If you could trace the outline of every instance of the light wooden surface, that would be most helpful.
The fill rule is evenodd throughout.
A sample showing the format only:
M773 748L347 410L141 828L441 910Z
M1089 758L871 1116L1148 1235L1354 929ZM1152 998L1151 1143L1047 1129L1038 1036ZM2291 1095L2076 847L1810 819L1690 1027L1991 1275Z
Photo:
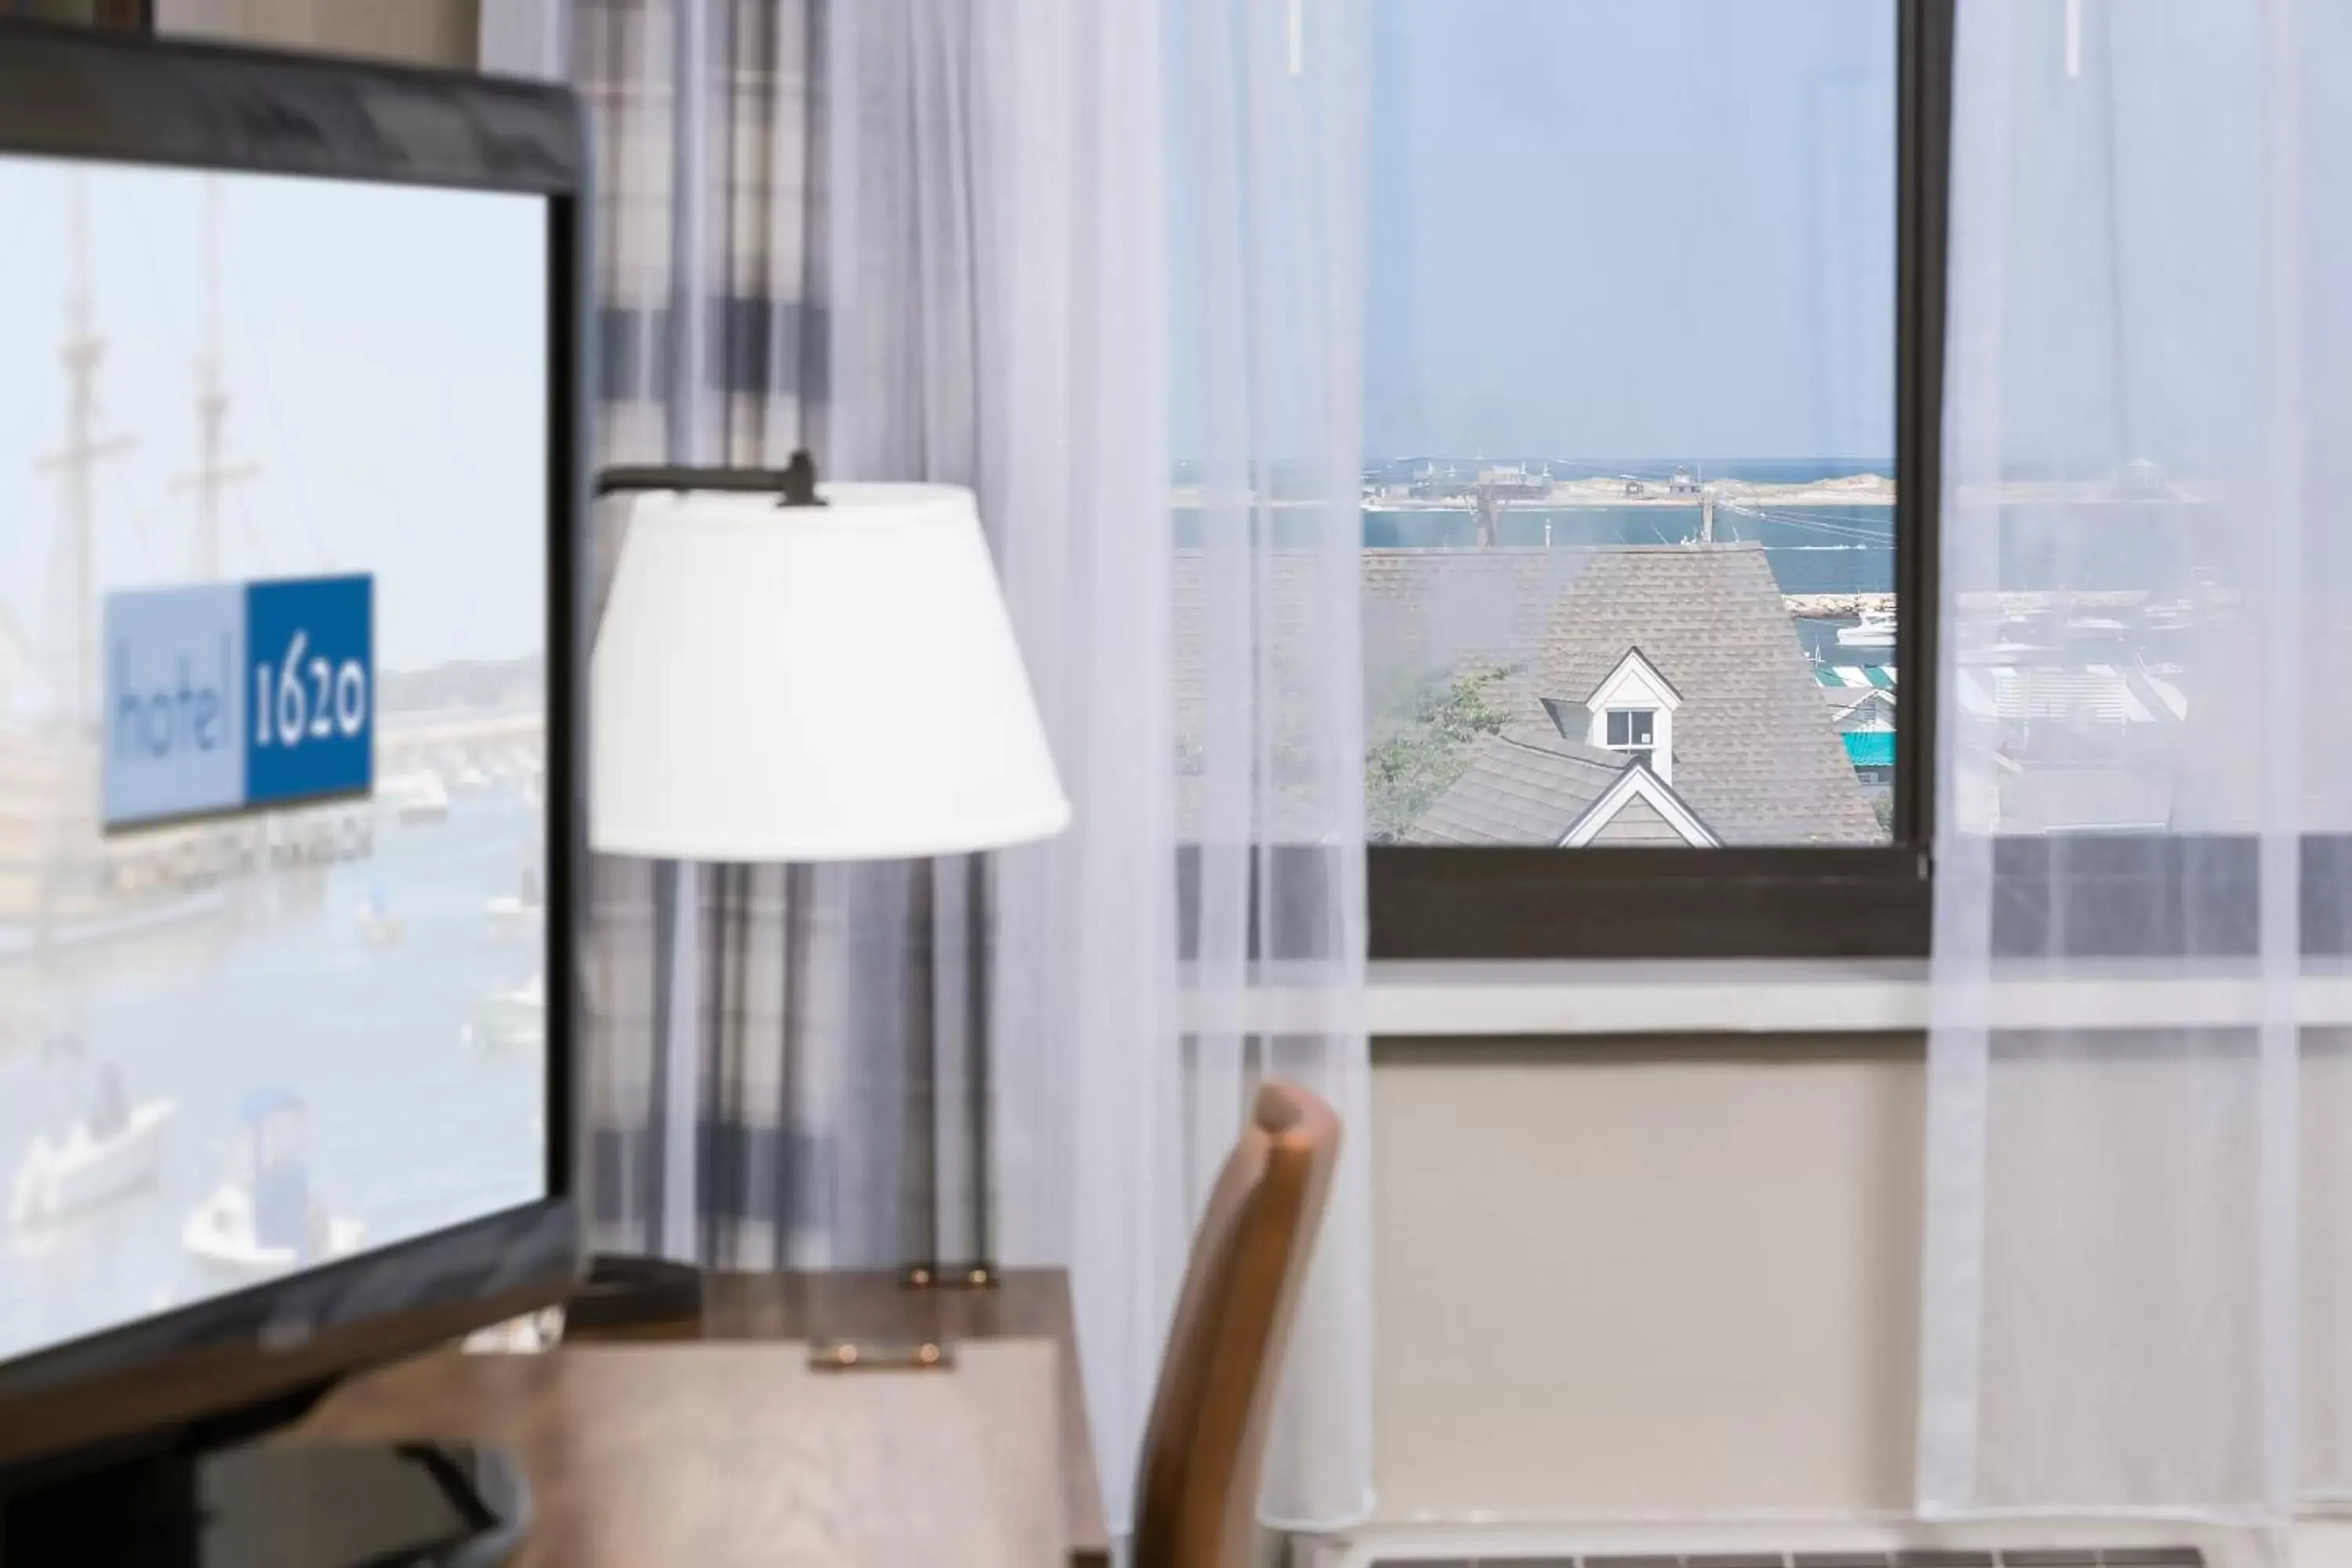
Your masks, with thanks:
M910 1290L891 1272L829 1270L710 1274L706 1277L704 1311L699 1321L675 1331L692 1338L719 1341L787 1339L816 1341L854 1338L967 1342L1004 1339L1048 1338L1057 1347L1061 1444L1060 1467L1072 1568L1108 1568L1111 1553L1088 1423L1066 1270L1055 1268L1015 1268L1002 1271L994 1289Z
M534 1521L519 1563L526 1568L601 1568L667 1563L832 1565L968 1564L974 1568L1034 1568L1071 1559L1064 1488L1060 1353L1052 1339L1006 1339L957 1344L954 1367L934 1372L812 1372L803 1341L572 1344L542 1355L433 1353L347 1383L321 1404L300 1429L305 1437L363 1440L475 1440L507 1444L522 1462L533 1489Z

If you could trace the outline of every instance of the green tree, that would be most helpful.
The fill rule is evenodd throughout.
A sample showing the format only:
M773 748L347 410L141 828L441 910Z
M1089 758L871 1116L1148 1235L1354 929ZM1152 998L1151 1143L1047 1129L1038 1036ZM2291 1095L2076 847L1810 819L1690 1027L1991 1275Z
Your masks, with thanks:
M1367 836L1374 842L1392 842L1430 807L1467 769L1469 750L1480 737L1500 731L1510 720L1501 688L1514 671L1508 667L1481 666L1426 680L1406 701L1402 720L1367 745L1365 804Z

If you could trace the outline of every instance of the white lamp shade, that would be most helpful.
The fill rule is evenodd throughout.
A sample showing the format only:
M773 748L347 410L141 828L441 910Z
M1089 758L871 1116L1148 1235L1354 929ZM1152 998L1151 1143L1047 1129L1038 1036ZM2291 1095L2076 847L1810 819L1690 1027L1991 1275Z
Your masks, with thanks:
M846 484L824 486L824 508L781 508L773 496L709 491L645 493L636 500L593 658L590 750L591 843L602 853L716 861L803 861L927 856L1012 845L1055 834L1070 818L969 490L946 486Z

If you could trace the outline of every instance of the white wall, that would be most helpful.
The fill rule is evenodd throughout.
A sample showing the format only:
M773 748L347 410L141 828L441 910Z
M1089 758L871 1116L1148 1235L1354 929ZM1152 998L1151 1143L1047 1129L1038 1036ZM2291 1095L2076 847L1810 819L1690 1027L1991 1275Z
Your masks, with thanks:
M1546 1520L1685 1512L1854 1514L1909 1510L1915 1397L1924 1047L1917 1037L1854 1037L1822 1043L1779 1039L1376 1042L1374 1081L1380 1518L1386 1521L1492 1515Z

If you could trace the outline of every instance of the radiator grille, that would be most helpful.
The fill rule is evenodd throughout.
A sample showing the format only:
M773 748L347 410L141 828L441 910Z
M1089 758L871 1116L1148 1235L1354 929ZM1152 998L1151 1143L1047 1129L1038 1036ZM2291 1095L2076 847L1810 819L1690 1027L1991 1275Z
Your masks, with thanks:
M1923 1549L1873 1552L1728 1552L1678 1554L1522 1555L1434 1558L1400 1556L1381 1559L1382 1568L2204 1568L2203 1553L2196 1547L2082 1547L2077 1546L1989 1550Z

